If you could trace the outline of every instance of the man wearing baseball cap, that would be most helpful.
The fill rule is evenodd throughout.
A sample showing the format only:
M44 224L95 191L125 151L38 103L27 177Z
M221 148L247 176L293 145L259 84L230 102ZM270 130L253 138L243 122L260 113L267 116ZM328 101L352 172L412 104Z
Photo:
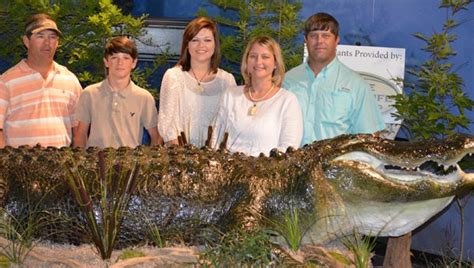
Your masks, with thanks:
M65 67L60 65L53 60L59 43L59 38L62 34L54 20L48 14L40 13L30 17L26 24L25 33L22 38L24 44L27 50L27 57L0 76L0 148L7 146L17 147L21 145L35 145L61 147L70 145L72 141L72 131L76 123L73 117L76 104L81 93L82 88L76 76Z

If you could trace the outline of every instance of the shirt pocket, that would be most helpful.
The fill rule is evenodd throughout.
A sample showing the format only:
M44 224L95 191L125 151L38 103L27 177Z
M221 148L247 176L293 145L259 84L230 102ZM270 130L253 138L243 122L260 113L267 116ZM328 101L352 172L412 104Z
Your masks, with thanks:
M347 92L347 90L337 90L330 92L325 93L327 94L322 94L321 99L320 111L321 121L325 123L334 124L342 124L348 121L350 117L350 113L352 109L352 100L350 92Z

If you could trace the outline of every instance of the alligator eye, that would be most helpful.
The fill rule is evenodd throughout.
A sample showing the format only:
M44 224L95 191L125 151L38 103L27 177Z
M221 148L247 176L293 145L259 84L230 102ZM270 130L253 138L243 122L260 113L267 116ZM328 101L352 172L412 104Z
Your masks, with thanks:
M471 153L467 154L460 160L458 164L464 170L468 172L474 172L474 153Z

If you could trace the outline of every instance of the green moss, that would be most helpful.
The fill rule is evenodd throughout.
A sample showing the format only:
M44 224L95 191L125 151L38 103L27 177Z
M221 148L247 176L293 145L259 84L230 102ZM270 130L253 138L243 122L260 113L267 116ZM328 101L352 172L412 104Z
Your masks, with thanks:
M136 250L130 249L126 249L120 254L119 259L122 260L130 259L132 258L145 257L145 254L143 252Z
M6 267L10 267L11 263L7 256L6 256L2 254L0 254L0 268Z

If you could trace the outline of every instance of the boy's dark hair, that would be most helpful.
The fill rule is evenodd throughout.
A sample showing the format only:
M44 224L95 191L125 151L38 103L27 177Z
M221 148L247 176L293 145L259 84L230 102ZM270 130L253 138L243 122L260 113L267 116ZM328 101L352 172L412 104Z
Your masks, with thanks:
M337 20L332 16L330 14L324 13L316 13L308 18L305 23L304 30L304 34L305 38L311 31L325 31L329 30L331 32L337 37L339 34L339 24Z
M120 37L115 37L109 40L105 46L104 57L105 58L112 55L116 53L122 53L129 54L133 59L137 59L138 55L138 53L136 45L134 41L125 36L118 36Z

